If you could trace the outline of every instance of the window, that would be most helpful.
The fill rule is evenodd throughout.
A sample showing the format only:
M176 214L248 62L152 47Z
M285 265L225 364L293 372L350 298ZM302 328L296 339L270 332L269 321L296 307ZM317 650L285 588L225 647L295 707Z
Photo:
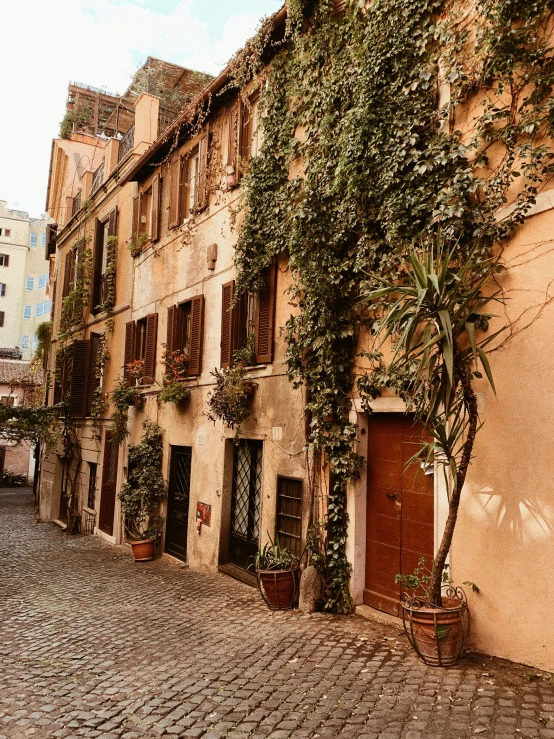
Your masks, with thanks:
M197 146L180 157L176 157L170 166L170 179L169 228L177 227L194 213L202 210L207 207L209 199L208 178L208 170L209 152L211 137L209 133L205 133L201 138Z
M34 289L34 278L30 277L27 277L26 280L26 290L29 291L33 291Z
M124 358L124 373L127 383L131 382L130 366L133 361L143 361L141 384L151 384L155 379L158 314L154 313L139 320L126 323Z
M228 121L228 156L227 160L228 186L232 187L238 184L245 173L248 160L259 153L262 142L259 111L259 97L255 97L245 104L240 98L233 104L229 112Z
M8 267L9 265L9 255L7 254L0 254L0 266L4 267Z
M23 315L24 319L30 319L32 315L32 306L30 305L25 305Z
M41 302L36 304L35 309L35 316L38 317L43 315L44 311L44 302Z
M0 403L4 405L10 406L14 406L15 399L14 396L1 396L0 399Z
M264 271L264 286L257 294L243 294L233 307L234 291L234 282L227 282L222 287L221 367L228 367L232 365L234 352L247 344L249 337L253 337L254 345L254 362L259 363L267 363L273 361L273 346L276 280L277 271L275 263Z
M277 495L277 523L276 530L280 545L286 548L295 555L300 557L302 553L302 482L294 479L279 477Z
M0 297L4 297L6 294L6 284L4 283L0 283Z
M4 326L5 312L1 311L0 312L0 327L2 327Z
M104 305L109 296L110 287L114 287L115 283L112 279L110 286L107 275L107 271L111 257L110 252L109 239L116 236L116 229L117 209L113 209L105 219L96 221L96 230L93 263L92 296L91 310L93 314L99 312L100 308Z
M29 347L29 335L23 335L21 339L21 348L24 349L28 349Z
M30 245L33 247L37 247L38 245L38 236L36 233L32 233L30 236Z
M38 278L38 289L42 289L46 287L48 285L49 281L49 277L46 273L45 275L40 275Z
M151 241L158 241L160 234L160 213L161 191L161 180L159 176L156 176L149 187L140 192L138 197L133 200L133 237L137 243L142 234L146 234Z
M56 377L54 387L54 405L62 402L68 402L70 416L82 418L91 414L94 398L101 381L96 375L97 356L101 348L102 334L91 334L90 339L74 341L72 346L56 355Z
M10 229L0 228L0 236L9 237L7 238L11 237L11 231Z
M243 106L242 127L240 147L240 155L243 165L252 157L257 156L261 147L262 139L262 134L260 126L259 107L259 98L255 98L250 101L249 106Z
M32 345L33 351L37 351L36 350L38 347L38 339L36 336L33 338L33 342Z
M200 375L201 367L203 331L204 296L199 294L190 300L175 306L169 307L168 312L166 354L168 355L175 351L183 352L188 358L188 376Z
M48 300L44 302L44 314L49 314L51 310L52 305L52 301Z
M45 247L46 245L46 232L43 232L41 236L41 243L42 247Z

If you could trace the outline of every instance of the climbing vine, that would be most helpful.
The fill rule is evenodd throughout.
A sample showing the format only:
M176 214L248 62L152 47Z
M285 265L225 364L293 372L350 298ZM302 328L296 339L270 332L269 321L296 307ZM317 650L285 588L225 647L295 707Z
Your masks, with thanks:
M349 418L357 376L361 375L360 392L386 384L386 370L377 363L378 378L357 367L362 329L371 331L374 319L371 307L361 309L359 295L401 275L408 252L435 239L437 231L463 255L472 253L475 265L519 225L553 170L554 60L548 34L552 0L479 0L469 8L452 0L350 0L343 14L335 14L333 0L291 0L285 41L271 62L262 91L263 143L244 180L242 203L243 214L236 251L238 293L259 288L263 272L275 255L287 255L293 279L292 300L296 310L285 326L290 380L306 387L306 410L309 445L329 464L331 473L324 553L328 595L326 608L348 613L352 606L349 591L350 568L345 551L347 527L346 492L348 483L358 475L362 460L355 450L356 428ZM270 36L263 25L254 52L235 58L232 77L239 88L259 72Z

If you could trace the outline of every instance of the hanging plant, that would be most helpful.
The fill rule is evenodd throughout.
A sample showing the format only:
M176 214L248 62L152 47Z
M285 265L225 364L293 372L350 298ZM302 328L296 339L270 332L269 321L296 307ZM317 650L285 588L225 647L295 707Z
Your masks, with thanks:
M248 369L254 362L254 337L249 335L245 346L234 353L232 366L220 370L216 368L211 374L216 380L215 388L208 395L208 419L215 423L219 419L223 421L228 428L235 431L235 439L239 439L243 422L250 416L250 399L256 384L247 378Z
M137 257L141 254L143 250L145 245L149 242L150 238L149 234L145 233L141 233L137 235L132 235L128 242L128 247L132 257Z
M162 389L158 397L158 402L163 403L172 403L176 405L181 404L190 397L190 391L183 383L188 377L188 373L189 361L188 354L181 350L174 350L168 354L166 350L161 357L165 365L165 374Z
M112 418L112 426L111 430L113 437L117 442L120 442L129 435L128 424L128 410L130 406L139 409L144 406L144 396L141 392L139 387L135 384L129 385L123 376L118 379L117 384L111 395L111 399L115 409Z

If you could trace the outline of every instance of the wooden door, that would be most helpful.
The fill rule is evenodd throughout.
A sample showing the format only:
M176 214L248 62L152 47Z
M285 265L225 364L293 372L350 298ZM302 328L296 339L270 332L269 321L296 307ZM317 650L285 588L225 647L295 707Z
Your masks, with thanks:
M168 490L168 503L165 545L165 552L185 561L187 556L187 542L189 509L192 449L191 447L172 446L171 451L170 476Z
M418 449L423 436L422 428L409 417L399 414L376 414L370 417L368 432L366 560L364 603L377 609L398 616L400 611L401 586L395 583L396 574L412 574L422 556L430 567L434 554L434 474L426 474L418 462L407 465L410 459Z
M233 482L231 510L231 524L228 561L240 568L246 570L250 565L253 572L254 555L258 552L261 496L262 462L262 441L242 440L234 446Z
M117 475L119 444L112 437L111 432L106 432L105 439L101 494L99 520L99 529L105 533L111 536L113 535L113 527L115 508Z

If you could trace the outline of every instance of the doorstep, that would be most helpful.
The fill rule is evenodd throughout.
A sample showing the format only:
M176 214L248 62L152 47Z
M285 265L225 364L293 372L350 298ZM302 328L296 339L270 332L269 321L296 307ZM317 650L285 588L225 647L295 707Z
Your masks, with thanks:
M257 588L257 580L256 576L234 565L227 563L218 566L219 573L220 572L227 575L239 581L252 587Z
M403 623L402 619L368 606L364 604L355 606L355 614L384 625L394 626L398 628L403 628Z

